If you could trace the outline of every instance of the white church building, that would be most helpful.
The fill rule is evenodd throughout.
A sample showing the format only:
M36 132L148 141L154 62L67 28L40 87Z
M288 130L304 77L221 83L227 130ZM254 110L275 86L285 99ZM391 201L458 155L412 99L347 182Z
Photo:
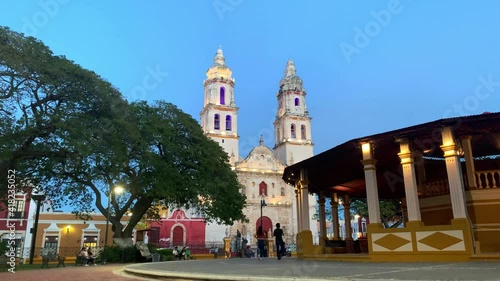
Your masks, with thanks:
M235 80L232 76L232 71L226 64L222 50L219 48L214 59L214 63L206 72L207 77L204 81L204 103L200 116L202 129L206 135L218 143L228 153L231 167L237 173L238 179L242 186L241 191L247 198L246 205L244 212L248 219L248 223L236 222L231 226L212 224L207 224L206 235L206 241L221 241L223 237L234 237L238 230L248 239L250 243L255 244L253 236L260 224L267 233L274 231L275 223L280 223L285 235L285 243L295 243L295 236L297 232L297 202L294 187L286 184L282 179L283 172L286 166L293 164L313 156L313 144L311 134L311 118L306 106L306 94L301 78L297 76L295 66L292 60L287 61L285 74L279 83L279 89L277 93L277 103L278 109L274 125L274 143L272 148L268 147L261 138L258 146L252 149L248 156L243 157L239 154L238 109L236 105ZM315 244L318 240L318 230L317 221L311 218L316 212L316 198L310 194L309 201L311 219L310 226ZM261 207L263 201L266 205Z

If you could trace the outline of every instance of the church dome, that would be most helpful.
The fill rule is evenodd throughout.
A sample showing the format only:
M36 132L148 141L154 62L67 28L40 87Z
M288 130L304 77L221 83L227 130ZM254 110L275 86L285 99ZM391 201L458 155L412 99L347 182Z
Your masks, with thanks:
M259 143L259 146L257 146L250 151L249 156L256 155L261 155L268 156L266 155L274 156L273 152L271 149L264 145L263 137L261 136Z
M208 79L220 78L227 79L231 79L232 72L229 67L225 64L225 58L221 48L220 46L218 50L217 50L213 65L207 70L206 74Z
M296 75L296 69L294 63L291 59L289 59L285 70L285 74L284 78L282 78L279 84L281 89L284 90L293 90L297 89L298 90L302 89L302 85L303 81L300 77Z

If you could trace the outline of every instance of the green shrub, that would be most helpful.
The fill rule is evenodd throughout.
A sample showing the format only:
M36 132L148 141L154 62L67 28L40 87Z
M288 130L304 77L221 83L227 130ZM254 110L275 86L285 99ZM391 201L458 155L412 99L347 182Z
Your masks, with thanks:
M0 256L4 255L8 250L9 248L8 244L8 240L0 240Z
M161 261L171 261L175 259L175 258L172 252L173 252L173 249L157 249L156 252L161 255Z
M107 250L107 262L110 263L126 263L135 262L136 252L136 248L137 247L133 246L122 248L118 246L109 246Z
M155 251L161 255L173 256L173 249L158 249Z
M162 255L161 257L161 261L171 261L175 260L174 256L172 255L168 256L170 255Z

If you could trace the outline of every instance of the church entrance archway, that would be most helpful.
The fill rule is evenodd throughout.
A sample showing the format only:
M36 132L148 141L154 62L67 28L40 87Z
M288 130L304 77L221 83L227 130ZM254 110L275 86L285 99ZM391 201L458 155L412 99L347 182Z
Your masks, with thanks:
M182 227L180 226L175 226L173 230L172 241L172 245L175 246L179 246L183 245L184 241L183 242L184 231Z
M273 230L273 225L272 220L268 217L263 215L262 220L263 231L267 233L268 233L270 229L272 235ZM257 220L256 225L256 230L261 224L261 220L260 216Z

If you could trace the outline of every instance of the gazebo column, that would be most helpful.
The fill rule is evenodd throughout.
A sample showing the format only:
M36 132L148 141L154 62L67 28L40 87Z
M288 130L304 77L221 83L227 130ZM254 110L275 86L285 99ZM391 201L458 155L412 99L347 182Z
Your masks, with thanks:
M475 169L472 150L471 141L471 136L467 136L461 140L462 146L464 153L465 163L466 167L467 179L469 190L477 189L477 185L475 175Z
M351 217L350 210L350 199L349 195L344 195L343 201L344 211L345 226L346 238L345 237L347 252L349 253L353 253L354 251L354 245L352 235Z
M371 143L363 143L362 146L363 160L360 162L364 165L365 181L369 219L368 230L371 228L383 228L381 222L379 202L377 182L376 171L376 161L373 157L373 149Z
M322 249L322 253L325 253L325 246L327 237L326 228L326 221L325 202L325 198L323 194L322 193L318 195L319 215L320 231L319 244Z
M413 156L411 150L409 141L407 139L403 139L399 141L400 145L400 153L398 153L401 160L404 181L406 200L406 207L408 214L408 221L406 224L409 228L413 225L418 227L423 226L421 220L421 216L418 198L418 191Z
M297 233L300 233L302 230L301 210L300 191L299 182L296 183L295 192L296 203L297 217Z
M417 176L417 188L421 195L425 197L426 194L425 185L423 184L426 180L425 166L424 164L423 153L420 151L413 151L414 158L415 164L415 168Z
M310 230L309 203L308 190L308 182L306 172L303 168L300 171L300 190L301 212L301 224L302 226L301 231L308 230Z
M465 200L464 187L459 157L457 150L457 146L454 138L453 133L450 127L444 127L442 133L442 139L443 143L440 148L443 150L445 159L449 185L452 208L453 214L454 219L467 219Z
M298 211L298 227L299 231L297 235L297 254L298 258L314 254L314 248L312 232L310 230L309 204L308 185L306 170L301 169L299 178L296 184L297 189Z
M334 193L334 194L331 198L330 204L331 202L332 217L332 221L334 236L334 240L340 240L340 228L339 224L338 207L338 200L337 193Z

